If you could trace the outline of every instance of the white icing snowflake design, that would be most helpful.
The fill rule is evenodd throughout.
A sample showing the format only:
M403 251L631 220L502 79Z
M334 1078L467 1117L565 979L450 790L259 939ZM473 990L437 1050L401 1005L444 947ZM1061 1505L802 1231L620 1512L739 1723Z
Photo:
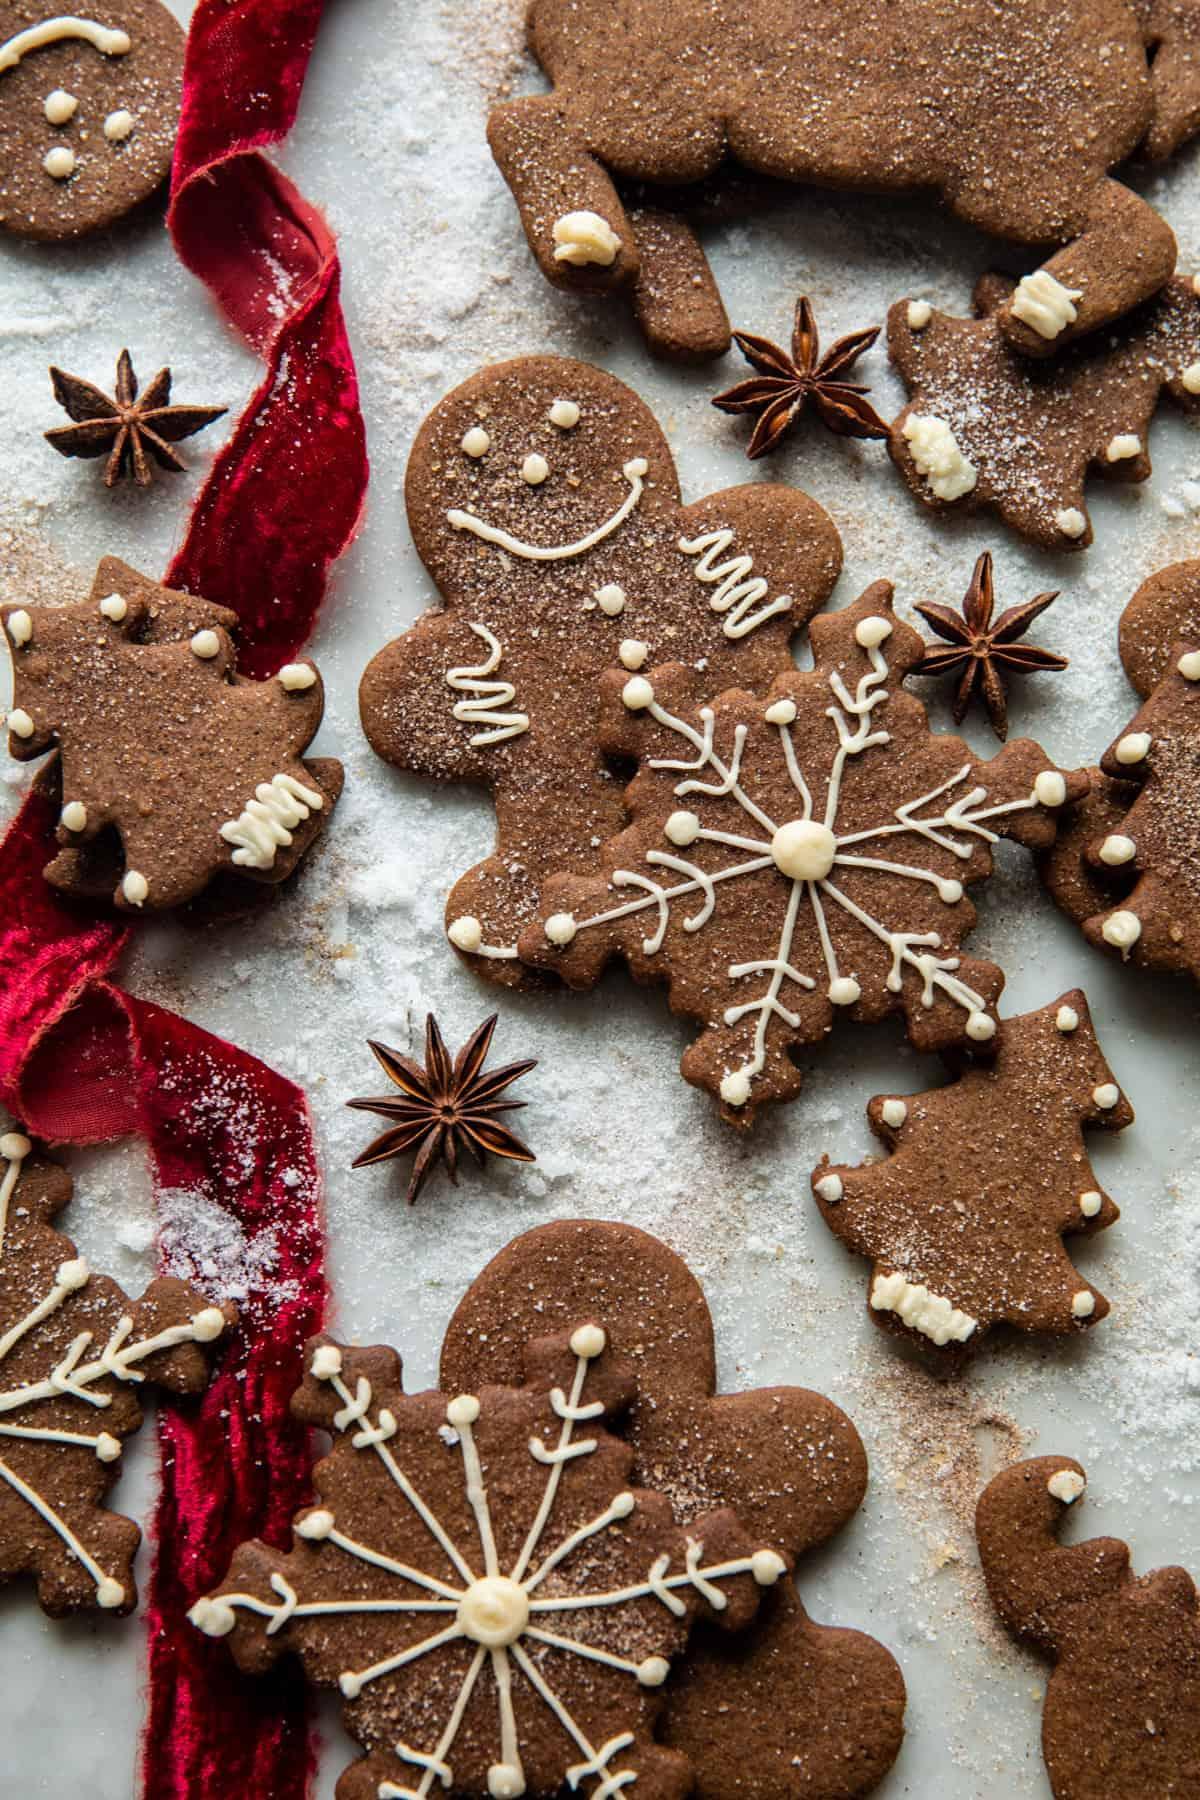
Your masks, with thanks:
M931 736L920 704L901 692L884 648L897 630L907 641L898 662L900 678L915 659L916 634L861 602L844 615L813 621L813 642L826 644L850 626L849 650L865 669L850 688L837 662L780 680L759 713L768 733L737 718L744 694L699 709L692 724L662 705L651 679L638 674L623 684L622 702L680 741L682 756L646 758L645 769L681 774L672 792L681 806L662 818L660 787L644 774L631 792L632 811L659 819L667 847L643 852L644 868L616 867L605 884L559 880L548 885L547 906L569 900L521 942L528 959L589 980L600 966L577 941L589 932L649 913L655 929L633 941L620 930L607 938L647 974L662 951L673 983L681 979L684 1011L701 983L730 987L733 1002L714 1016L699 1012L720 1039L719 1097L731 1109L745 1108L774 1055L777 1094L793 1090L798 1078L782 1071L785 1043L819 1041L834 1009L861 1006L860 1017L875 1018L897 1003L913 1014L948 1002L961 1021L950 1034L985 1042L994 1035L998 971L976 963L977 979L991 982L990 997L968 980L956 946L974 919L964 900L964 883L990 873L989 848L1025 815L1031 820L1067 799L1067 781L1029 745L1013 744L989 766L972 762L961 740ZM769 950L700 975L688 939L728 920L731 906L748 950L777 917L779 926ZM890 809L893 757L915 778L912 793ZM640 890L639 897L594 911L578 902L624 888ZM929 919L929 894L945 909L945 922ZM756 888L728 899L726 883ZM816 682L828 704L812 705ZM1044 765L1034 776L1029 753Z
M618 1691L595 1689L594 1674L612 1672L637 1692L660 1687L670 1673L670 1654L682 1649L698 1598L720 1613L729 1603L722 1584L749 1575L760 1587L774 1584L786 1571L784 1560L769 1548L706 1564L703 1539L679 1533L661 1496L619 1489L604 1507L563 1532L558 1513L579 1507L586 1471L573 1495L564 1474L596 1457L595 1482L605 1482L617 1439L576 1433L606 1413L606 1402L586 1399L589 1374L606 1349L606 1332L589 1322L569 1336L576 1369L569 1391L549 1389L549 1413L560 1422L556 1442L534 1434L519 1442L520 1455L545 1472L528 1525L489 1499L489 1487L520 1493L529 1472L503 1473L507 1403L527 1400L531 1390L485 1390L486 1402L465 1393L445 1403L428 1394L400 1401L404 1414L436 1401L444 1410L411 1420L378 1403L369 1378L348 1373L341 1348L323 1343L311 1355L310 1374L337 1396L335 1453L316 1473L321 1500L358 1493L333 1470L346 1443L379 1459L385 1475L387 1549L354 1537L344 1516L325 1503L298 1519L296 1537L320 1556L296 1554L286 1573L260 1546L245 1546L229 1576L256 1574L274 1597L232 1588L198 1602L189 1616L209 1636L234 1633L240 1613L265 1620L266 1639L304 1620L395 1618L395 1648L366 1667L341 1668L336 1677L343 1696L353 1701L399 1670L457 1650L458 1667L433 1669L417 1716L440 1719L436 1739L422 1746L395 1740L395 1709L417 1705L411 1678L381 1697L379 1718L392 1728L386 1747L364 1713L347 1720L354 1735L415 1771L409 1779L375 1778L381 1760L373 1755L369 1766L379 1800L425 1800L436 1789L513 1800L529 1791L556 1793L561 1786L604 1800L633 1787L640 1775L626 1753L653 1754L643 1701L625 1703L631 1727L597 1740L589 1729L589 1708L611 1720ZM473 1542L462 1542L427 1497L442 1455L455 1453ZM562 1763L531 1777L521 1719L555 1727L563 1740ZM628 1654L606 1647L599 1617L615 1618ZM638 1577L598 1588L587 1577L595 1567ZM345 1640L331 1637L314 1648L327 1672ZM480 1769L479 1742L492 1706L492 1760ZM684 1554L659 1553L641 1563L647 1542L661 1543L664 1531ZM463 1770L456 1749L467 1739L475 1770ZM302 1599L309 1574L327 1598ZM352 1561L327 1570L328 1546ZM418 1562L393 1552L415 1543ZM539 1391L534 1415L545 1415L547 1395ZM380 1520L378 1484L367 1502ZM402 1627L413 1615L421 1622L415 1637ZM453 1572L448 1579L430 1572L430 1563ZM308 1649L303 1635L286 1647ZM500 1544L520 1545L505 1558Z

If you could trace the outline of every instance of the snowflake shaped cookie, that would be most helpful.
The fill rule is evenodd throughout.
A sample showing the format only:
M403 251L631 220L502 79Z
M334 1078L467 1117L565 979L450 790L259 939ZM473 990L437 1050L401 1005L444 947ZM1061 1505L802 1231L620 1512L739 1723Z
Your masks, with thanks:
M103 1508L104 1497L116 1477L124 1439L141 1425L140 1388L149 1383L181 1394L200 1390L208 1377L203 1347L212 1344L235 1318L233 1307L210 1305L192 1286L171 1277L158 1280L134 1303L107 1277L93 1273L70 1241L48 1223L71 1196L71 1182L65 1170L38 1153L25 1135L12 1130L0 1137L0 1583L22 1572L35 1576L42 1605L51 1616L94 1607L125 1614L137 1603L131 1563L141 1536L135 1523Z
M712 1512L684 1532L664 1495L629 1486L632 1451L605 1427L635 1396L630 1367L613 1356L603 1326L586 1319L565 1335L531 1343L524 1358L525 1385L455 1395L402 1393L399 1359L389 1348L349 1349L315 1339L306 1351L309 1374L294 1403L299 1417L334 1433L333 1451L314 1473L318 1504L297 1517L293 1552L282 1556L259 1542L242 1546L222 1588L193 1607L192 1622L211 1636L228 1636L241 1665L259 1670L285 1650L297 1651L314 1681L341 1689L348 1728L369 1754L339 1782L339 1793L383 1800L424 1800L435 1791L505 1800L528 1794L550 1800L566 1787L605 1800L636 1785L640 1800L682 1800L692 1787L687 1760L652 1740L663 1685L700 1613L743 1627L788 1565L774 1549L753 1546L731 1511Z
M635 823L603 852L608 878L555 877L545 886L541 918L521 939L522 956L577 986L590 985L613 955L624 956L638 980L668 982L672 1009L702 1021L705 1031L682 1059L684 1077L716 1094L729 1121L748 1125L763 1101L794 1097L802 1083L790 1049L822 1040L840 1012L865 1023L902 1010L911 1040L921 1050L992 1038L1003 974L991 964L965 959L959 946L976 919L964 889L992 872L991 846L1004 835L1036 848L1053 842L1056 811L1084 789L1084 779L1055 769L1029 739L1011 743L993 760L981 763L960 739L930 733L924 708L901 684L925 650L920 636L895 618L889 583L876 583L850 608L812 621L815 668L779 676L764 699L735 689L702 706L695 674L674 666L606 684L609 750L639 757L642 769L626 796Z

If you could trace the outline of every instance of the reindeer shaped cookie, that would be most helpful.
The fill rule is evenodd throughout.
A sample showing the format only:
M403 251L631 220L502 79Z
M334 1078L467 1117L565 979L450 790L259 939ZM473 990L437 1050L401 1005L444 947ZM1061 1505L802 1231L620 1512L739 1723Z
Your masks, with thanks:
M828 597L841 566L841 543L826 513L802 493L766 484L740 486L682 506L673 457L654 418L632 391L602 371L567 359L529 358L486 369L452 392L427 419L414 446L407 475L407 508L417 548L446 602L378 654L363 677L359 698L364 729L376 752L397 766L490 787L498 816L496 851L457 882L446 909L448 938L484 976L513 986L538 979L516 961L516 937L536 912L543 876L553 869L593 870L600 844L622 825L621 787L595 743L600 673L609 668L631 671L666 660L691 666L714 691L733 680L762 686L791 664L789 640Z
M69 607L5 606L0 611L14 668L14 706L7 716L9 750L18 760L38 759L57 747L62 804L58 855L45 868L46 879L65 891L94 898L107 893L120 909L162 910L194 898L217 874L230 873L273 884L288 876L321 828L342 788L341 764L300 759L322 719L323 697L319 675L310 663L287 664L270 681L256 682L235 673L235 614L201 599L162 587L112 557L101 561L89 600Z
M933 193L966 222L1047 256L1002 310L1003 331L1016 347L1039 356L1125 312L1161 287L1175 265L1173 233L1146 202L1109 176L1155 125L1156 147L1166 150L1190 128L1198 84L1169 8L1114 0L898 0L878 6L803 7L792 0L532 0L528 16L529 45L552 82L552 92L504 101L490 114L489 138L542 271L557 285L592 292L629 291L654 349L683 356L720 354L729 333L702 251L674 213L626 214L620 184L649 183L671 190L671 207L727 161L758 175L834 188ZM1165 114L1156 117L1155 75L1146 62L1145 40L1167 42Z
M1150 1796L1192 1796L1200 1779L1200 1615L1194 1581L1182 1567L1168 1567L1139 1578L1132 1573L1128 1545L1110 1537L1062 1546L1055 1537L1066 1511L1085 1491L1085 1472L1073 1459L1046 1456L1012 1465L992 1480L979 1499L975 1521L981 1560L991 1599L1006 1626L1057 1663L1046 1688L1041 1746L1055 1800L1150 1800Z

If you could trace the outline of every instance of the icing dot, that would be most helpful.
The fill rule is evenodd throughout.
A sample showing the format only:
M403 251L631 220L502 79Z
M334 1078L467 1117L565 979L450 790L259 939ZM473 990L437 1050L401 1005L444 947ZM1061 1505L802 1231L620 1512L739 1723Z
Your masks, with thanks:
M1180 379L1185 391L1191 394L1200 394L1200 360L1187 366L1182 372Z
M1084 514L1079 508L1071 507L1059 509L1055 512L1054 521L1059 531L1065 536L1072 539L1081 537L1086 530L1087 522Z
M643 642L635 639L626 639L621 644L619 650L619 658L624 667L630 670L637 670L643 666L649 654L649 646Z
M333 1530L335 1522L333 1513L326 1509L317 1508L296 1524L297 1535L308 1541L321 1541L327 1539Z
M1103 1083L1093 1089L1092 1098L1095 1104L1103 1110L1110 1110L1116 1107L1120 1099L1120 1091L1115 1083Z
M829 984L828 997L833 1004L839 1006L848 1006L857 1002L861 995L861 985L852 977L837 977Z
M20 608L9 614L6 623L9 636L15 646L22 647L31 640L33 633L33 625L31 616L27 610Z
M7 725L10 732L18 738L27 739L33 736L35 727L32 719L28 712L21 708L16 708L7 714Z
M52 91L46 96L44 103L44 115L49 123L56 126L64 124L74 116L78 106L78 99L67 91L60 88Z
M570 912L558 912L547 918L544 927L545 936L550 943L563 948L572 942L577 932L577 922Z
M628 480L644 478L648 472L648 461L643 457L635 457L623 465L623 473Z
M1083 1193L1079 1199L1080 1210L1085 1217L1094 1217L1100 1212L1102 1204L1102 1195L1097 1191L1091 1190Z
M465 952L472 953L479 949L483 941L483 932L481 922L473 915L462 915L451 922L447 928L447 937L454 946Z
M884 1101L881 1110L881 1116L884 1122L891 1127L896 1128L904 1124L908 1115L908 1108L905 1100L898 1098L890 1098Z
M492 1800L519 1800L526 1790L523 1772L519 1767L506 1763L499 1763L490 1766L487 1773L488 1793Z
M56 180L65 180L75 172L77 158L73 149L65 145L57 145L49 150L43 160L43 167L46 173Z
M822 881L831 872L837 853L837 838L831 829L813 818L786 822L775 831L771 844L772 857L781 873L795 880Z
M20 1161L30 1154L32 1147L31 1140L22 1133L13 1131L0 1135L0 1155L9 1161Z
M1082 1319L1091 1316L1095 1310L1095 1297L1089 1290L1080 1290L1073 1296L1071 1309L1074 1317Z
M1056 1016L1056 1026L1059 1031L1065 1034L1073 1032L1077 1029L1080 1021L1078 1012L1072 1007L1065 1004L1058 1009Z
M652 704L654 699L654 689L649 680L641 676L634 676L625 685L622 691L622 699L625 706L631 711L644 710Z
M361 1677L354 1671L345 1671L339 1675L338 1684L343 1696L349 1699L357 1698L361 1692L362 1684Z
M283 689L288 692L304 691L312 687L317 679L316 671L310 665L302 663L288 663L278 670L276 678Z
M542 484L548 477L550 472L549 465L545 458L539 453L534 452L529 454L525 459L521 467L521 477L530 486Z
M737 1070L726 1074L722 1079L719 1089L721 1099L730 1106L739 1107L745 1104L750 1095L750 1078L744 1070Z
M624 610L626 602L626 593L618 584L606 584L595 591L594 597L601 611L612 618L618 615Z
M328 1380L340 1374L343 1366L342 1352L335 1344L319 1345L313 1354L310 1364L310 1370L313 1376L318 1379Z
M781 1556L769 1549L760 1549L751 1557L751 1570L757 1584L761 1586L773 1586L786 1571L786 1564Z
M144 903L149 893L148 883L144 875L136 870L128 870L122 879L121 888L122 895L129 904L139 908Z
M220 640L216 631L209 629L202 629L194 634L190 641L190 649L200 660L211 660L220 653Z
M446 1417L448 1422L455 1427L472 1426L479 1417L480 1403L475 1396L464 1394L458 1396L449 1402L446 1409Z
M555 245L554 259L576 265L591 263L611 267L621 247L621 240L604 217L591 210L578 210L560 216L553 224L552 234Z
M921 330L927 326L932 316L932 308L929 302L925 300L909 301L906 317L909 327L914 330Z
M230 1606L214 1599L204 1598L195 1603L188 1613L189 1621L204 1634L214 1638L230 1634L236 1626L236 1615Z
M225 1331L226 1321L221 1309L215 1306L202 1309L192 1318L192 1329L198 1342L213 1342Z
M100 1433L95 1444L95 1453L99 1461L106 1463L110 1463L118 1460L121 1454L121 1445L118 1439L109 1433Z
M1152 740L1150 734L1145 732L1128 733L1120 739L1116 745L1114 754L1117 761L1124 765L1134 764L1145 759L1150 749Z
M981 1010L969 1012L965 1027L967 1036L976 1042L985 1042L994 1037L997 1028L995 1020Z
M855 639L860 646L868 649L877 647L892 634L892 624L886 618L876 615L871 615L861 620L855 628Z
M1200 681L1200 649L1183 653L1176 664L1179 673L1189 681Z
M599 1357L606 1348L607 1336L603 1328L593 1323L588 1323L577 1328L572 1334L569 1341L572 1352L578 1357L588 1360L593 1360Z
M630 1516L635 1509L636 1503L634 1494L627 1491L616 1496L609 1510L614 1518L624 1518Z
M77 1291L85 1286L89 1278L89 1269L85 1258L76 1258L60 1265L56 1273L56 1284L68 1291Z
M640 1685L647 1687L660 1687L670 1673L670 1666L667 1660L660 1656L650 1656L640 1663L636 1672L636 1677Z
M1105 838L1098 853L1102 861L1111 866L1117 866L1129 862L1136 853L1136 845L1133 839L1123 834L1112 834Z
M99 611L104 617L113 622L119 622L125 619L128 611L128 605L124 597L114 592L102 599L99 603Z
M797 706L791 699L781 699L768 707L764 715L766 721L772 724L781 726L791 724L797 716Z
M669 840L678 847L687 847L698 838L701 828L701 822L697 814L691 811L681 809L672 813L664 825L664 833Z
M568 430L576 426L581 416L579 406L574 400L560 398L555 400L548 410L547 416L552 424L561 429Z
M1105 452L1106 460L1111 463L1129 459L1140 454L1142 447L1140 437L1133 433L1117 434L1109 441Z
M109 114L104 120L103 131L106 140L112 143L124 142L132 133L136 124L133 116L127 109L118 109Z
M954 904L961 900L964 892L962 883L958 880L942 878L938 882L937 890L940 898L945 904Z
M1046 770L1039 773L1034 782L1034 795L1039 803L1052 807L1061 806L1066 799L1066 783L1061 773L1051 770Z
M1048 1492L1054 1497L1070 1505L1083 1493L1086 1485L1084 1477L1075 1470L1063 1469L1052 1475L1047 1482Z
M1107 943L1123 950L1129 949L1141 937L1142 925L1137 915L1130 910L1118 910L1107 916L1102 926L1102 936Z
M461 448L464 453L473 458L483 457L490 447L491 440L487 431L480 424L466 430L461 440Z
M841 1178L835 1174L829 1174L819 1179L815 1185L815 1193L828 1204L836 1204L844 1197L844 1184Z
M110 1610L120 1607L126 1598L124 1586L112 1577L103 1577L97 1585L96 1595L97 1603L102 1609Z

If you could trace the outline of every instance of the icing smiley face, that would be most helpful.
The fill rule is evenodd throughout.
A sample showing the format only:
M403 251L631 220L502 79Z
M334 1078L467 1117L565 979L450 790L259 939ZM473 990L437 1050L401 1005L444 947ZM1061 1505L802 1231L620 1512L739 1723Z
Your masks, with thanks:
M184 37L181 28L159 0L107 0L95 13L57 14L41 0L12 0L0 13L0 229L47 242L72 239L106 227L144 201L164 183L169 172L178 120Z

